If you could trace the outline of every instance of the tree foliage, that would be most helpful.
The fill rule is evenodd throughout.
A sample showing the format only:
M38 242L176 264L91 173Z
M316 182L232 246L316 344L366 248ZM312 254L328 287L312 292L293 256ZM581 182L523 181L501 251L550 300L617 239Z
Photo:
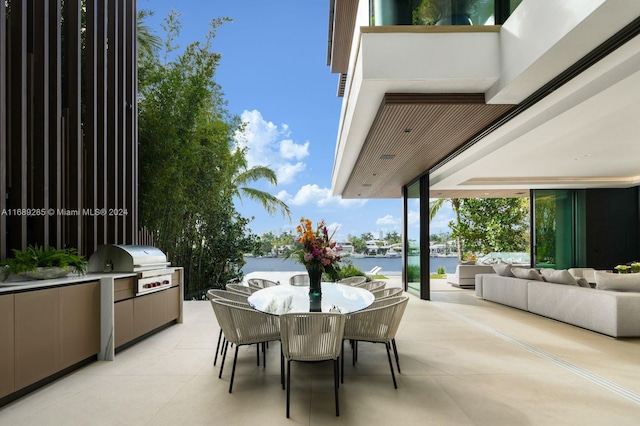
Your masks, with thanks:
M193 42L171 61L168 55L178 48L172 44L180 30L178 15L173 11L165 21L166 39L163 52L152 50L139 57L139 194L140 222L153 233L155 245L166 253L173 264L185 267L185 294L192 294L241 276L241 269L244 263L243 253L252 251L257 239L248 229L249 219L242 217L235 209L232 196L237 192L236 181L246 164L244 151L235 148L233 135L242 128L239 119L229 114L220 87L213 80L221 56L211 50L217 28L229 19L214 19L204 42Z
M486 253L493 252L512 252L527 251L529 247L529 230L528 221L529 217L528 198L486 198L484 199L461 199L457 210L459 214L457 222L451 221L449 225L452 230L452 236L462 240L466 251Z

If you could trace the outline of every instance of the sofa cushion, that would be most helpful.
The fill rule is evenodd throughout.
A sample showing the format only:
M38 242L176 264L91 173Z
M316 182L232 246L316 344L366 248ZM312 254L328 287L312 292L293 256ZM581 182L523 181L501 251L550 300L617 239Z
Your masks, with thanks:
M518 278L529 280L543 281L543 277L536 269L530 268L526 268L514 267L510 269L514 276Z
M576 279L578 286L588 288L592 288L589 282L586 278L582 277Z
M640 292L640 273L622 274L617 274L600 271L595 271L596 288L606 290L636 292Z
M591 283L595 283L595 275L594 277L595 269L593 268L569 268L568 270L576 279L581 277L586 279L587 281Z
M553 283L578 286L578 284L575 278L571 274L568 270L560 270L544 268L540 270L541 275L543 276L545 281Z
M493 268L496 273L501 276L510 277L514 277L513 273L511 271L512 265L509 263L499 262L497 263L492 265Z

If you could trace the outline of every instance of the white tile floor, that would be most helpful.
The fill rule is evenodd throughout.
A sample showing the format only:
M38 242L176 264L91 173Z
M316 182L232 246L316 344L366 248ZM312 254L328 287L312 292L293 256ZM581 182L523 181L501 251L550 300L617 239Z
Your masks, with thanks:
M268 350L267 368L257 367L254 347L240 350L233 393L228 393L230 359L221 380L212 362L218 330L209 302L185 302L185 320L118 354L114 362L96 362L0 409L0 425L200 425L295 424L318 425L332 424L367 425L390 424L413 425L636 425L640 423L640 339L614 339L551 320L475 298L473 291L456 289L439 282L429 303L412 296L397 337L402 373L397 375L398 389L393 388L384 346L361 343L357 366L351 366L351 352L346 353L345 383L340 389L340 417L334 416L332 370L330 363L309 365L293 363L291 419L285 419L285 393L280 386L279 347L273 342Z

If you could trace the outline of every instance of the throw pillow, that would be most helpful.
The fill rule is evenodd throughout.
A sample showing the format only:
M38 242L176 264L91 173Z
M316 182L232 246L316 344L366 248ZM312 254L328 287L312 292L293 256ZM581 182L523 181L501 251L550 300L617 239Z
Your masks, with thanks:
M512 273L515 277L523 279L540 281L544 281L542 276L536 269L528 268L514 267L510 269Z
M581 287L590 288L592 288L589 282L586 278L582 277L576 279L577 284Z
M640 273L622 274L617 274L600 271L595 271L596 288L598 289L620 291L640 292Z
M492 266L494 270L498 275L508 277L512 277L514 276L512 272L511 271L512 265L508 263L500 262L498 263L492 265Z
M544 268L540 270L541 274L547 282L569 285L577 286L578 284L575 278L571 274L568 270L559 270Z

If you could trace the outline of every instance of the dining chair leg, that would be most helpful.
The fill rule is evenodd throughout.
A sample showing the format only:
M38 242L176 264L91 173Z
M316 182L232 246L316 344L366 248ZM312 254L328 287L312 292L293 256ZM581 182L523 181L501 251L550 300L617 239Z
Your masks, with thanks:
M257 362L257 366L261 365L260 364L260 343L256 344L256 350Z
M262 344L263 363L263 368L266 368L266 344L264 341Z
M339 416L339 404L338 391L339 385L338 374L339 376L338 369L338 360L334 358L333 362L334 376L334 386L335 400L336 416Z
M395 387L397 390L397 385L392 361L390 351L390 346L391 346L389 342L385 342L385 345L387 353L389 363L392 377L394 385L394 389Z
M291 364L291 360L287 360L287 383L286 387L287 391L286 400L286 417L289 418L290 414L290 392Z
M344 340L342 341L341 352L341 383L344 383Z
M280 356L281 374L281 382L282 388L284 391L285 387L284 368L284 357L282 349L282 347L281 346Z
M402 373L401 372L399 364L399 358L396 344L395 337L391 342L393 347L398 373Z
M357 361L358 349L358 341L356 340L354 340L352 346L353 346L352 359L352 364L354 367Z
M216 364L220 348L223 337L223 333L221 328L220 330L217 345L215 354L214 361L213 365L216 366Z
M223 370L229 343L228 341L225 341L223 346L222 357L221 365L219 373L219 378L221 378Z
M237 345L236 345L234 358L232 372L229 388L229 393L233 392L232 391L233 383L235 374L236 364L239 346Z

